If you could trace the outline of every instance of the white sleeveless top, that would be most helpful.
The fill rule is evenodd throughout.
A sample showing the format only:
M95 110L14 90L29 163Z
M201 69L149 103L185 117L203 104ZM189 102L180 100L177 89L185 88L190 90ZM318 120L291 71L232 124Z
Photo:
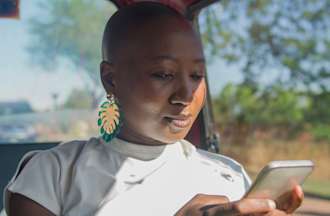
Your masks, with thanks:
M52 149L38 152L31 152L24 156L21 162L32 157L18 176L16 174L8 185L4 195L6 209L8 209L8 191L21 194L33 200L43 206L56 215L75 216L89 216L93 215L104 216L130 216L134 215L153 216L168 216L173 215L186 203L197 194L201 193L227 196L231 201L240 199L248 188L250 184L250 180L241 166L230 158L200 150L196 150L194 146L185 140L162 146L149 146L133 144L116 138L109 143L105 143L99 138L92 138L87 141L74 141L60 145Z

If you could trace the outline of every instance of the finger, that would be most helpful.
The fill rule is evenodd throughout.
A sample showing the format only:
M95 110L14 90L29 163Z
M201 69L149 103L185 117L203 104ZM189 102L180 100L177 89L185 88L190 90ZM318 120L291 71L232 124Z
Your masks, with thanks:
M229 201L228 197L224 196L212 195L201 194L197 194L192 200L195 204L200 204L204 206L205 205L210 205L217 204L228 203Z
M304 198L304 194L302 189L301 186L297 185L293 190L292 192L291 199L287 208L283 210L285 210L288 213L293 213L301 204Z
M298 185L296 185L293 189L293 190L286 193L282 195L276 200L278 209L282 210L288 213L291 213L295 211L301 204L303 200L304 196L303 192L300 186Z
M193 211L198 211L199 213L208 211L208 209L220 204L227 203L229 202L229 199L227 197L223 196L211 195L202 194L198 194L195 196L188 202L178 211L176 215L184 215L184 212L188 212L187 214L188 215L193 215L189 212Z
M230 216L239 215L250 214L267 213L275 209L276 205L274 201L266 199L244 199L239 201L220 205L212 209L216 213L213 215L219 215L224 216L222 215Z
M268 212L274 209L276 209L276 205L274 201L273 200L265 199L244 199L235 206L237 211L242 214L246 214L259 213Z
M227 197L223 196L211 195L200 194L195 198L196 200L196 205L200 205L199 211L203 214L201 215L209 215L210 209L214 208L220 205L224 205L227 203L229 203L229 199Z
M262 215L263 216L292 216L291 214L287 214L286 212L276 209L275 209L271 211L266 214L262 214ZM259 215L260 216L261 216L261 214Z
M280 196L276 199L276 204L277 208L281 210L286 211L289 209L292 204L291 204L293 197L292 198L293 191L289 191L285 193Z

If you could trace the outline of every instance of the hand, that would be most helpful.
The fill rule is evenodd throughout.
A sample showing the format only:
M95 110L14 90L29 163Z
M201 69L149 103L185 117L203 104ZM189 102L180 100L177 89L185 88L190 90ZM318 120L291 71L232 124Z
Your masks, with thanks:
M275 210L275 202L270 200L264 199L243 199L239 201L233 202L229 202L228 198L224 196L208 195L203 194L199 194L194 197L187 203L177 212L175 216L234 216L238 215L261 214L259 215L267 214ZM276 215L281 215L279 214L273 214ZM272 213L268 215L273 215Z
M276 200L277 206L277 208L282 210L288 213L293 213L301 204L304 198L304 194L301 187L302 186L296 185L293 190L292 192L289 192L281 196Z
M279 202L279 209L275 209L276 206L274 201L266 199L244 199L234 202L229 202L229 198L222 196L208 195L200 194L195 196L176 213L176 216L215 216L219 215L224 216L249 215L253 215L282 216L288 215L298 208L302 202L304 196L301 187L297 185L292 192L286 194L280 197Z

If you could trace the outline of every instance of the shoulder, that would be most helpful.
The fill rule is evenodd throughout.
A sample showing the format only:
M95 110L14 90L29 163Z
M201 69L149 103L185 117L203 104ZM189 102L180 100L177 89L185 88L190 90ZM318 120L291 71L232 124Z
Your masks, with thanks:
M79 155L83 153L95 150L99 146L100 142L101 141L97 138L92 137L88 140L75 140L61 143L57 146L48 150L40 152L40 154L53 154L53 155L61 158L62 159L68 159L72 158L73 159L77 157Z
M56 173L61 174L65 169L69 169L77 163L83 155L90 154L90 152L100 152L100 154L104 151L102 148L103 145L99 145L100 143L99 138L92 138L88 140L75 140L61 143L57 146L50 149L37 151L32 151L25 154L20 161L15 174L13 177L12 181L16 179L18 175L20 175L21 171L26 170L30 172L39 172L40 170L56 171Z
M63 163L73 163L78 161L80 157L87 154L87 155L92 154L103 154L104 152L104 145L101 145L101 142L99 138L98 138L93 137L88 140L75 140L61 143L57 146L53 148L46 150L35 152L33 153L33 157L40 160L41 159L47 159L51 160L52 159L62 164Z
M6 210L9 209L8 202L12 193L18 193L36 202L45 207L56 215L58 215L61 210L62 201L64 200L64 191L67 191L75 177L74 174L78 169L86 170L84 166L88 162L90 165L91 160L96 160L97 163L92 163L95 167L100 166L100 160L103 158L105 145L101 145L100 139L96 138L92 138L85 141L78 141L78 140L62 143L55 147L47 150L28 152L21 160L18 166L15 174L7 186L4 194Z
M206 151L201 149L198 149L197 148L196 153L200 158L200 159L209 161L211 163L214 165L223 167L225 169L229 169L238 174L244 174L243 171L244 169L242 165L235 160L231 158L224 155L219 154L211 152Z
M188 141L186 140L181 140L181 141L185 154L191 156L189 157L193 157L199 161L212 165L220 166L226 168L231 169L237 172L240 172L243 168L243 166L239 163L233 159L229 157L216 153L211 152L204 150L195 148L195 146Z
M240 163L233 159L229 157L224 155L206 151L201 149L197 149L196 152L196 153L201 159L210 161L210 162L214 164L214 165L221 166L227 169L230 169L237 173L242 173L243 169L244 169L242 165Z
M250 185L251 181L243 166L240 163L233 159L227 156L220 154L207 151L201 149L197 149L189 142L185 140L183 140L183 145L184 145L186 149L190 149L190 155L195 159L193 160L202 166L207 167L213 169L220 169L221 171L230 175L233 175L243 179L247 187ZM191 147L186 147L190 145Z
M100 139L98 138L93 137L87 140L74 140L66 142L61 143L57 146L48 150L49 152L55 154L59 154L68 157L73 154L78 154L84 151L89 150L95 149L100 143Z

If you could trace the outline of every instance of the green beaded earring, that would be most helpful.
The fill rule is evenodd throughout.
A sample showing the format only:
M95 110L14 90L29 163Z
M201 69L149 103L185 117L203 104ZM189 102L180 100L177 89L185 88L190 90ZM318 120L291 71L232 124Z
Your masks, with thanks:
M118 103L115 98L113 94L108 94L107 97L108 100L102 103L99 110L98 115L99 116L98 121L99 130L102 138L103 138L105 142L109 142L112 139L119 133L122 122L121 119L121 115L119 109Z

